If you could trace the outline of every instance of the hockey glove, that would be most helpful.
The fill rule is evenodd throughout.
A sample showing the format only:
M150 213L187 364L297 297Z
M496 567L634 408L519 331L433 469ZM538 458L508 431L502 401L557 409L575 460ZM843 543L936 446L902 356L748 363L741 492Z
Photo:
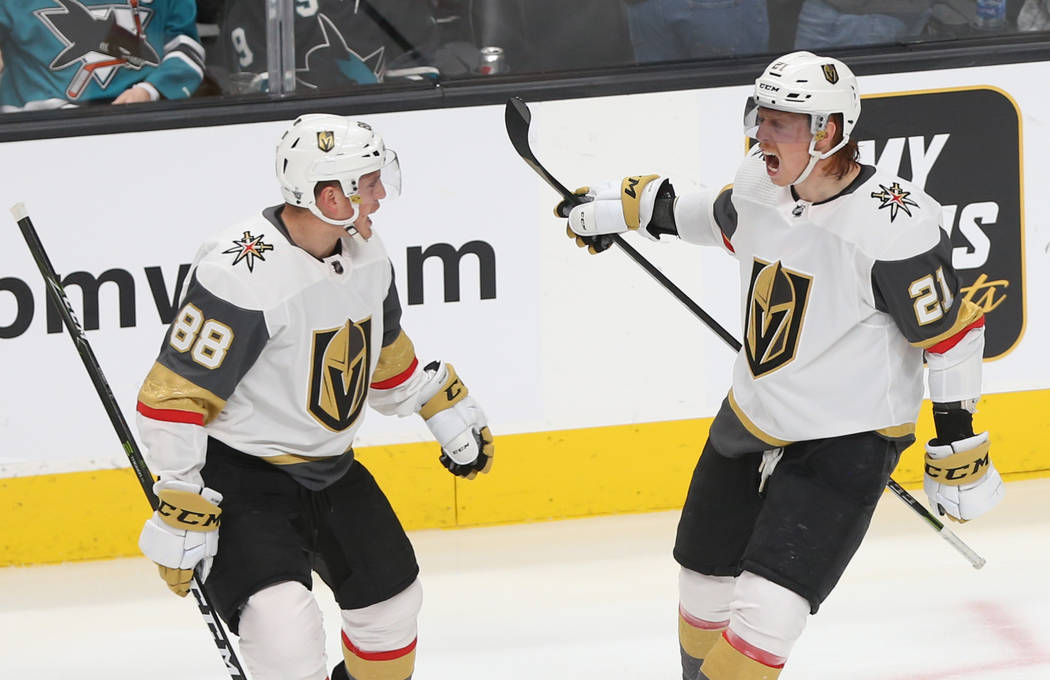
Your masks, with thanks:
M222 494L209 488L180 481L159 481L153 487L158 498L158 508L145 524L139 538L139 547L146 556L158 565L161 577L172 591L181 597L188 593L194 568L198 568L202 583L207 578L214 557L217 552Z
M924 489L932 505L940 514L958 522L965 522L983 514L999 503L1004 495L1005 489L1000 475L989 457L989 437L987 431L976 435L953 441L931 440L926 446Z
M595 254L605 251L613 244L614 240L611 235L582 236L573 232L571 227L566 225L566 235L575 242L578 247L588 249L589 254ZM557 217L568 218L574 206L582 204L565 199L557 205L554 212ZM579 196L582 203L594 201L594 196L589 187L580 187L573 192L575 196Z
M626 177L620 183L610 182L586 190L585 194L591 201L573 207L569 214L569 229L572 235L585 239L599 240L605 237L611 243L607 235L636 231L651 240L658 240L658 236L647 229L653 216L657 199L667 183L666 179L656 175Z
M485 415L456 374L452 364L433 362L423 369L431 374L431 381L435 388L432 395L422 405L419 412L441 447L440 462L456 476L472 479L480 472L487 473L491 469L494 449L493 437L488 427Z

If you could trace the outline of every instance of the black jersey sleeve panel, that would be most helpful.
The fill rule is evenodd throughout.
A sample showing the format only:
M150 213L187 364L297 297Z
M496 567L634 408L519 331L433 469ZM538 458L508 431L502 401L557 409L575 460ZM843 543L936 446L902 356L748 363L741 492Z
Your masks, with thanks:
M391 281L383 305L384 322L382 344L385 347L394 342L402 331L401 324L402 309L400 303L393 270L393 266L391 263Z
M384 388L395 387L407 380L417 363L414 346L411 340L400 326L401 309L391 266L391 282L383 305L384 325L381 352L371 378L373 388Z
M716 223L727 241L731 241L737 227L738 219L737 211L732 201L733 188L730 184L719 193L714 202L714 216Z
M228 399L241 379L255 363L270 337L263 311L242 308L218 297L201 284L194 273L188 285L183 302L165 337L157 362L189 382L224 399Z
M913 344L924 346L944 336L957 326L959 311L965 307L960 299L959 280L951 262L951 245L948 235L942 230L937 244L928 250L904 259L888 261L875 260L871 273L872 290L876 308L892 317L907 340Z

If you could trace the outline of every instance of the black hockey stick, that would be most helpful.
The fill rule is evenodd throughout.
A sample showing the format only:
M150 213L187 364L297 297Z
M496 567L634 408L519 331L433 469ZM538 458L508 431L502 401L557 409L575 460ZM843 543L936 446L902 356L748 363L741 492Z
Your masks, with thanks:
M526 103L518 97L510 97L507 102L505 110L505 122L508 135L515 150L531 168L562 196L564 204L575 206L583 202L582 197L572 193L543 167L532 152L528 138L531 115ZM713 331L735 352L739 352L742 346L740 342L643 256L632 247L619 235L612 235L614 243L620 248ZM986 561L970 548L910 494L891 478L888 483L890 490L911 508L947 541L969 560L973 568L980 569Z
M78 320L23 204L18 202L10 209L46 284L47 295L61 315L65 326L79 353L85 367L151 507L155 510L157 506L157 496L152 492L153 478ZM201 584L199 577L195 572L190 589L229 674L234 680L247 678L228 638Z

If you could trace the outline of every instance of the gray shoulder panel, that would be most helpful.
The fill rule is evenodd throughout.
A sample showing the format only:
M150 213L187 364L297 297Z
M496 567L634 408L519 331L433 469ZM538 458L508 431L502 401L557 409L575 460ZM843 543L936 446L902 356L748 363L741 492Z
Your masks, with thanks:
M402 310L398 296L392 262L391 265L391 282L386 296L383 303L383 310L384 320L382 344L385 348L396 340L401 331L400 318L401 320Z
M263 311L240 308L213 294L198 281L195 272L188 284L182 305L165 336L157 361L183 378L223 399L228 399L237 385L258 358L270 336Z
M872 265L871 280L876 308L891 315L909 342L918 343L936 337L952 328L956 314L949 313L959 300L959 279L952 265L950 238L942 229L939 241L934 247L905 259L888 261L878 260Z

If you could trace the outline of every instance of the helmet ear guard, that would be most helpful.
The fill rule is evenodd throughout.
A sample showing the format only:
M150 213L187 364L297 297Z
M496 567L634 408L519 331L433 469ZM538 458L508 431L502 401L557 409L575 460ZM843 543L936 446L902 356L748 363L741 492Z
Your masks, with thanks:
M296 119L280 139L276 150L275 169L284 199L290 205L306 208L324 222L349 229L360 213L355 209L350 219L340 220L326 217L317 205L314 193L317 183L325 181L338 181L343 192L355 206L360 202L360 178L373 172L382 171L382 180L389 196L397 196L400 191L400 170L396 152L385 147L382 137L366 123L331 114L306 114Z

